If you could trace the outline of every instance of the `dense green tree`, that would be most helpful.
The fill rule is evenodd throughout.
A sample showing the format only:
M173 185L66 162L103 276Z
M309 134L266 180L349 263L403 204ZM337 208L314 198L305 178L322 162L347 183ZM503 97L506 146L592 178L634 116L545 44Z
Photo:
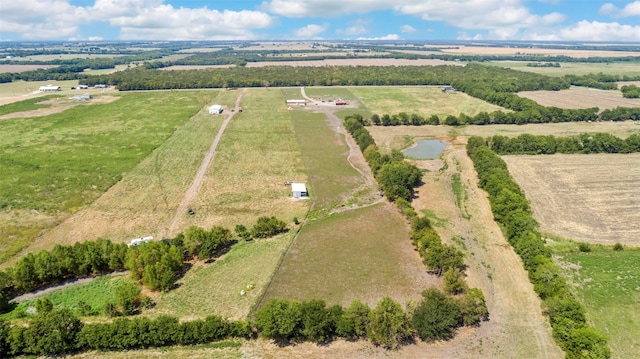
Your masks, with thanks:
M141 291L140 287L130 282L126 281L119 285L115 290L116 303L120 306L124 315L131 315L135 313L139 308L141 296Z
M369 320L371 309L367 305L358 300L354 300L344 311L341 317L338 321L336 331L338 335L350 339L364 338L367 334L367 330L370 320Z
M412 333L407 316L400 304L389 297L385 297L380 300L376 306L371 312L369 317L370 321L367 330L367 336L374 344L382 346L386 348L395 348L406 342L412 337Z
M252 228L252 235L257 238L265 238L273 236L287 231L287 225L284 221L280 220L275 217L270 217L262 216L264 217L259 217L256 223Z
M443 277L443 287L446 293L454 295L464 293L468 288L463 275L459 269L455 268L449 268L444 272Z
M453 298L449 297L435 288L429 288L422 293L423 298L415 310L411 320L412 326L416 331L417 335L424 341L445 340L453 337L456 328L462 324L462 315L457 303Z
M302 325L302 316L300 303L296 302L291 302L283 300L271 299L256 313L256 326L262 336L281 342L289 341L300 336Z
M458 301L458 305L462 318L462 324L465 326L472 326L479 325L480 322L488 319L489 312L488 311L483 293L478 288L469 288L466 294L456 299Z
M82 323L72 314L70 310L63 308L42 314L35 317L29 324L23 335L25 342L24 353L40 355L51 355L68 353L76 349L76 337L78 333L82 328Z
M308 340L320 343L326 342L332 338L335 332L336 323L333 317L327 308L324 301L316 299L304 302L302 302L300 307L302 328L301 332L302 336Z
M48 313L52 311L53 309L53 303L46 297L40 297L42 298L38 298L35 302L36 313L41 314Z

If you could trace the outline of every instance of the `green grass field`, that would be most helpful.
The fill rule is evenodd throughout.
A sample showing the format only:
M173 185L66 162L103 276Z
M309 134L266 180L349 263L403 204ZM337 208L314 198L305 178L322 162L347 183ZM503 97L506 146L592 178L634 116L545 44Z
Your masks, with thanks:
M69 90L70 88L78 85L78 80L74 80L56 81L49 80L47 81L16 81L8 83L4 83L0 84L0 96L17 96L30 94L38 91L39 87L44 85L51 84L59 86L64 90ZM44 95L44 93L37 93L37 95Z
M590 245L592 252L579 252L576 243L565 243L551 245L560 256L559 260L566 276L573 285L573 291L585 306L587 310L587 317L599 331L608 337L614 358L640 358L640 289L640 248L626 248L622 251L613 251L610 247L598 245Z
M116 288L123 283L132 281L128 275L116 275L118 276L107 275L97 278L86 284L79 284L55 291L43 296L47 298L51 301L55 308L68 308L80 315L78 311L78 302L83 301L92 307L92 312L101 313L106 303L116 303L115 294ZM3 314L0 319L10 319L23 317L26 309L35 305L35 299L24 301L17 305L12 312Z
M418 295L424 288L420 282L425 270L419 260L411 261L411 255L417 256L410 248L408 229L404 221L393 207L382 203L369 207L337 213L320 218L305 225L286 256L281 267L276 274L263 303L270 298L282 298L302 300L323 299L329 304L347 305L356 298L373 306L382 296L389 295L403 302L410 298Z
M448 115L458 115L462 113L473 116L482 111L491 112L502 108L472 97L460 92L456 93L443 93L441 87L380 87L374 86L372 87L350 87L349 89L371 112L379 115L405 112L409 114L416 113L426 117L433 115L437 115L442 118Z
M640 63L634 62L598 63L562 62L560 68L550 67L528 67L527 64L531 62L523 61L495 61L486 63L492 65L541 74L549 76L558 77L569 74L580 75L585 75L591 73L600 73L620 75L640 75Z

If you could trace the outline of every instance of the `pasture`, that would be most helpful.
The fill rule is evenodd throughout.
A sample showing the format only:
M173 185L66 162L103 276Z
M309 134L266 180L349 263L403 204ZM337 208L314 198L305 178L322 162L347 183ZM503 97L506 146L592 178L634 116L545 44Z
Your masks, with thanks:
M572 89L556 91L525 91L517 93L519 96L533 100L544 106L550 106L567 109L576 109L597 107L601 110L608 109L613 109L617 107L640 107L640 99L624 98L621 92L617 91L595 89L580 87L572 87Z
M441 86L426 86L416 87L412 86L400 87L384 87L373 86L369 87L349 87L349 91L355 95L372 113L380 115L387 114L396 114L403 112L410 114L416 113L426 117L437 115L442 118L451 115L457 116L461 113L473 116L481 112L491 112L504 109L460 92L454 93L443 93Z
M262 303L266 303L270 298L284 298L300 300L323 299L330 305L339 304L347 307L355 298L372 306L384 296L388 295L403 303L420 298L420 293L427 287L439 285L440 278L428 275L425 268L410 241L406 222L392 205L380 203L368 207L334 213L306 223L284 258L282 265L275 275Z
M629 245L640 245L640 223L637 210L640 203L640 166L640 153L631 154L566 154L526 156L503 156L513 177L523 189L532 206L535 218L540 222L542 231L584 242L610 244L618 242Z
M116 102L86 106L77 106L63 112L35 118L19 118L0 121L0 140L3 160L0 164L0 171L5 175L0 178L0 197L2 201L0 245L5 260L38 237L45 235L38 242L38 249L49 248L55 243L72 243L79 240L94 239L99 236L114 237L110 232L90 232L101 230L97 222L82 220L68 227L68 232L57 229L53 233L49 230L71 215L85 208L120 180L163 143L196 112L201 108L200 101L206 100L193 92L160 92L156 93L133 93L124 95ZM117 218L135 223L132 219L140 215L135 209L149 204L135 201L132 192L117 200L118 205L111 216L108 211L99 213L105 222L112 222ZM154 171L146 174L154 177ZM130 211L122 211L123 206Z
M556 250L557 260L572 286L572 290L587 309L587 319L601 332L608 336L613 358L640 358L640 312L637 308L640 304L640 248L626 248L622 251L613 251L611 246L591 245L591 252L584 253L577 250L577 246L574 242L570 251L566 251L566 244L560 243L560 247L565 249ZM551 242L551 248L555 248L556 242Z

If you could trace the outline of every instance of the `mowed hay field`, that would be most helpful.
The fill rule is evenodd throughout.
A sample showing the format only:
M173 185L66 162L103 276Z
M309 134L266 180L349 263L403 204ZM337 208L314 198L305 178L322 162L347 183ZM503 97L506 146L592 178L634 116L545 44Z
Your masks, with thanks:
M527 156L503 156L514 179L518 182L531 202L535 217L541 224L541 230L566 238L593 243L613 244L617 242L630 245L640 245L640 218L637 211L640 206L640 153L632 154L545 155Z
M483 111L488 112L505 109L472 97L460 92L454 93L442 93L442 87L415 87L411 86L403 87L349 87L349 91L355 95L371 112L379 115L405 112L409 114L416 113L426 117L437 115L443 118L449 115L458 116L461 112L471 116Z
M566 62L560 62L560 67L531 67L526 65L532 61L493 61L486 64L509 68L527 72L531 72L554 77L559 77L569 74L580 75L584 75L592 73L600 73L616 75L640 75L640 62L622 62L604 63ZM639 54L634 56L640 56L640 52Z
M640 99L624 98L619 91L602 90L579 87L572 87L571 89L556 91L526 91L518 93L519 96L533 100L544 106L550 106L569 109L576 109L597 107L601 110L619 107L640 107Z
M626 248L622 251L613 251L611 247L597 246L592 246L592 251L587 253L579 252L576 247L572 252L559 252L556 259L572 286L572 290L587 309L587 317L599 331L607 336L612 350L612 358L634 359L640 357L640 312L638 308L640 304L640 248Z

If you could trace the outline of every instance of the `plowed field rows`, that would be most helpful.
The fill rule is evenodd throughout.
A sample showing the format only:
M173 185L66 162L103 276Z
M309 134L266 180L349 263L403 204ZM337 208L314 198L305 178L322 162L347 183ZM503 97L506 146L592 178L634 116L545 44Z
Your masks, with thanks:
M526 91L518 93L519 96L531 99L544 106L551 106L568 109L576 109L597 107L601 110L608 109L612 109L619 106L624 107L640 107L640 99L632 99L624 98L620 92L581 88L572 88L568 90L554 91Z
M541 229L566 238L595 243L612 244L617 242L630 245L640 245L640 215L638 211L640 207L640 153L630 154L547 155L527 156L503 156L512 175L523 189L531 202L535 217L541 224Z

